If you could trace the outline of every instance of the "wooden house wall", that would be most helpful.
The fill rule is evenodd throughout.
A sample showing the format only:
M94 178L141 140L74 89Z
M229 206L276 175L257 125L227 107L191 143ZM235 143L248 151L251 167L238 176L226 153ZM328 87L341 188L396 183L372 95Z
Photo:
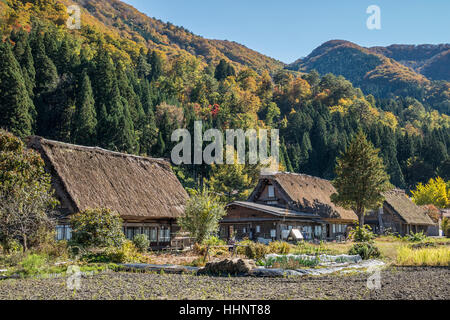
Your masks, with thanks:
M384 230L388 229L392 232L397 233L403 236L410 233L423 232L426 234L428 233L428 226L421 225L409 224L405 221L394 211L387 205L385 204L382 211L381 218L382 226ZM372 212L366 217L365 222L366 224L370 225L375 233L381 233L382 230L380 224L380 214L377 210L376 212Z
M150 243L150 248L155 249L163 248L171 245L171 242L176 233L180 231L180 227L176 223L176 219L136 219L124 218L122 231L127 239L132 240L135 235L140 234L145 234L149 237ZM56 227L57 231L61 228L65 230L70 227L70 217L64 217L66 218L59 219ZM156 230L156 240L152 241L150 234L150 230ZM169 230L170 234L169 238L165 237L161 237L163 230ZM71 233L65 233L63 238L56 240L68 240L67 237Z
M314 227L322 225L314 221L307 221L301 220L291 217L283 217L277 216L254 209L247 208L239 206L230 206L228 209L228 213L220 223L220 237L224 239L229 239L234 234L237 240L245 238L256 240L260 238L277 240L281 239L282 230L286 230L290 228L296 228L302 231L304 226L310 226L314 238ZM271 234L271 230L275 230L275 238L272 238ZM322 239L322 234L318 238Z

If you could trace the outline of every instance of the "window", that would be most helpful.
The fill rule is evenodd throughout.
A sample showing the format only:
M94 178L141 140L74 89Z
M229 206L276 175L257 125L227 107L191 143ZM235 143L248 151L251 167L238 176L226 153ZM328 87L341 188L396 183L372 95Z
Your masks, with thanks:
M257 225L256 228L256 233L260 233L261 231L261 229L259 225Z
M64 226L56 226L56 240L64 240Z
M57 241L64 240L70 240L72 235L72 231L69 225L59 225L57 226L56 227L56 239Z
M151 227L150 229L150 233L149 238L150 242L157 242L157 228L155 227Z
M305 239L311 239L312 237L312 226L303 226L303 230L302 230L303 232L302 233Z
M70 240L71 238L72 233L72 229L68 226L65 226L65 238L66 240Z
M220 226L220 238L226 238L227 236L227 227L223 226Z
M275 229L271 229L270 232L271 239L272 238L276 238L276 230Z
M322 234L322 226L315 226L315 228L314 233L315 237L320 238Z
M269 185L268 188L268 197L270 198L274 198L275 196L274 190L274 186L273 185Z
M170 242L170 228L169 228L165 226L161 226L159 231L159 241L162 242Z
M131 227L127 227L126 230L126 238L130 240L133 240L135 232L134 228L135 229L137 228Z

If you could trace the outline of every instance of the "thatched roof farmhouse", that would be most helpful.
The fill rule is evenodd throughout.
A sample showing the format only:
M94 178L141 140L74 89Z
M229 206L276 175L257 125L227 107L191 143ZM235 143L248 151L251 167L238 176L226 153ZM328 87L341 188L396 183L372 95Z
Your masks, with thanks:
M287 204L294 209L304 212L308 212L318 214L324 219L330 221L335 220L341 222L346 222L350 223L358 219L355 213L351 210L345 209L332 203L330 197L336 191L330 181L304 174L286 173L279 173L267 176L262 176L257 186L249 198L250 201L261 201L259 198L266 184L271 184L275 186L275 189L280 190L280 195L284 196L280 200Z
M164 160L137 156L114 152L95 147L88 147L80 146L48 140L37 136L28 137L28 147L37 150L41 155L46 165L46 170L52 175L52 184L61 203L60 209L62 218L66 216L89 208L106 207L118 212L124 220L124 230L128 238L132 238L136 233L146 233L154 245L168 243L175 227L175 219L182 214L188 195L172 171L168 162ZM63 235L71 231L63 230Z
M221 221L221 237L229 237L234 232L238 238L244 237L270 239L282 239L287 232L282 230L300 229L305 239L334 239L346 235L348 226L359 220L354 212L335 205L331 202L330 195L336 192L330 181L302 174L286 173L277 173L269 175L262 175L257 185L246 202L232 202L227 207L228 215Z
M382 232L387 229L402 235L408 234L414 232L422 232L427 233L429 228L435 226L436 224L428 215L425 208L417 205L408 197L404 190L394 189L384 193L385 200L382 209L372 211L366 218L366 224L371 225L375 232Z

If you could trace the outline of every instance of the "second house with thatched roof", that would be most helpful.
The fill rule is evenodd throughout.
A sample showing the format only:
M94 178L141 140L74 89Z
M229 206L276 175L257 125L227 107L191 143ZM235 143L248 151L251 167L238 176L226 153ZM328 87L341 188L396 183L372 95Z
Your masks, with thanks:
M170 245L173 235L179 229L176 225L176 218L183 214L188 195L171 169L170 165L166 160L142 157L110 151L95 147L85 147L48 140L36 136L28 137L28 147L37 150L41 155L45 163L46 171L52 176L52 184L56 195L61 204L59 208L60 216L57 232L57 239L69 239L71 231L68 222L69 215L91 208L108 208L119 213L124 221L124 232L127 238L131 239L137 234L146 234L150 240L152 248L162 248Z
M385 200L382 208L369 212L365 219L365 224L370 225L375 233L384 233L387 231L398 234L403 236L408 234L420 232L430 235L439 235L434 233L432 229L439 229L438 223L433 221L427 213L426 208L416 205L406 194L404 190L394 189L384 193Z
M257 185L247 201L237 201L230 203L227 207L228 214L223 218L220 224L220 237L225 238L235 237L241 239L247 237L253 240L265 241L285 239L291 234L290 230L295 229L299 230L303 239L310 240L314 239L333 240L346 238L348 231L348 227L354 224L358 219L354 212L335 205L331 201L330 196L336 192L330 181L302 174L286 173L277 173L269 175L262 175Z

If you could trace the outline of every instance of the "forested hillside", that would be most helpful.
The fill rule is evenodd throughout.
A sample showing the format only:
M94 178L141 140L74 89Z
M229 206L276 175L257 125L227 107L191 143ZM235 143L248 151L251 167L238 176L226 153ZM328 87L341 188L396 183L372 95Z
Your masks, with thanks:
M381 54L389 58L391 58L404 65L413 69L417 72L422 74L431 80L443 80L450 81L450 44L443 44L435 45L425 44L423 45L392 45L385 47L373 47L369 49L372 51Z
M33 133L51 139L85 145L94 145L123 152L169 158L172 147L171 136L174 129L181 127L193 128L194 119L204 120L204 128L280 128L282 164L287 171L307 173L331 179L334 175L335 158L347 145L352 136L361 126L375 145L380 149L392 182L397 186L405 188L440 174L446 179L450 179L450 118L412 97L375 98L365 94L344 78L328 74L321 76L313 70L302 75L274 67L276 63L267 68L264 56L254 53L259 58L247 63L240 59L250 59L245 52L230 58L235 49L244 47L226 42L205 41L214 48L201 55L202 49L193 45L203 40L178 27L151 20L156 23L131 27L129 15L142 16L137 11L115 1L86 1L85 6L92 15L83 16L82 30L68 30L65 25L67 17L65 6L54 0L27 1L8 0L0 3L3 14L0 23L3 41L0 45L0 125L23 138ZM249 189L254 182L254 168L244 167L229 168L194 165L174 168L185 186L192 186L206 179L212 182L229 178L235 189ZM341 52L370 57L368 71L386 66L386 59L345 46ZM411 76L418 83L429 83L428 79L409 70L400 76ZM327 48L321 48L313 54L319 58ZM349 78L363 77L361 73L349 74ZM407 67L388 61L399 70ZM399 80L392 74L393 85ZM148 38L140 34L147 30ZM189 34L193 39L184 39Z
M360 87L365 94L371 94L378 98L389 98L398 96L407 97L414 97L429 107L450 114L450 82L441 80L448 80L450 73L450 65L448 61L448 45L442 45L430 47L426 46L407 46L395 45L387 47L376 47L367 49L350 42L341 40L333 40L325 43L320 46L304 59L300 59L289 65L287 69L305 72L316 70L321 74L331 73L343 76L352 82L354 86Z
M239 69L243 66L251 67L259 72L264 70L268 70L272 72L283 67L283 63L261 54L235 42L220 40L212 40L203 38L194 34L182 27L176 26L170 23L165 23L157 19L149 17L129 5L117 0L66 0L67 3L77 3L86 9L82 15L89 15L85 20L95 25L105 26L117 33L120 37L132 40L138 43L142 43L150 48L162 50L168 54L177 54L181 49L199 58L208 63L218 63L220 59L224 59L233 64L233 66Z

